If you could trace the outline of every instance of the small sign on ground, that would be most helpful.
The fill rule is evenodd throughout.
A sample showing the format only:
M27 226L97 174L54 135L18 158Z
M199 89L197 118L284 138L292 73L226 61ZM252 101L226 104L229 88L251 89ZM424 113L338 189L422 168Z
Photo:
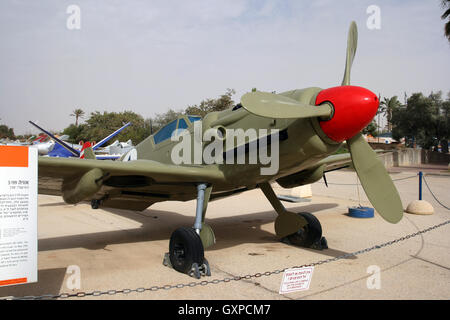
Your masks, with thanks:
M279 294L284 294L299 291L308 290L310 285L311 280L314 268L315 267L304 267L300 268L288 269L284 271L283 277L280 288Z

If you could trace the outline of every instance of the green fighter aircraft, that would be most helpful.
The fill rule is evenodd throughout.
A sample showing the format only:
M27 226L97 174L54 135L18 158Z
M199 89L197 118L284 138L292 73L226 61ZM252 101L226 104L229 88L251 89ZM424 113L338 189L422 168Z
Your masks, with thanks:
M314 87L280 93L252 92L242 96L241 103L227 110L207 114L203 120L196 116L183 115L143 141L133 150L116 161L95 160L89 149L85 150L85 159L55 158L39 157L39 194L61 195L66 203L73 204L83 201L91 201L92 208L108 207L141 211L157 202L174 200L183 201L198 199L193 227L180 227L173 232L164 262L178 271L198 277L205 274L210 275L208 263L204 256L204 248L216 243L212 228L204 223L208 202L220 198L257 188L261 189L278 215L275 220L275 232L278 237L296 245L308 247L322 240L322 230L319 221L311 214L299 214L287 211L275 194L270 183L275 181L283 187L290 188L312 183L322 178L326 172L352 164L370 201L378 213L390 223L396 223L402 219L403 209L399 195L388 173L360 132L374 117L379 105L378 96L364 88L350 85L350 73L357 46L357 26L353 21L349 29L344 77L341 86L325 89ZM346 140L350 153L334 155ZM258 136L251 132L264 132ZM230 131L241 133L231 135Z

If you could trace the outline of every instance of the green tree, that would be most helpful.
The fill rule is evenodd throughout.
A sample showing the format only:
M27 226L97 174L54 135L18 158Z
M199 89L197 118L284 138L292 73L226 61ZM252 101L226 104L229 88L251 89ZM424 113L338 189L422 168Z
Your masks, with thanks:
M225 94L221 95L218 99L208 99L201 101L199 105L189 106L185 109L185 114L194 115L198 115L202 117L211 112L216 111L222 111L234 106L234 102L232 96L236 93L234 89L230 89L228 88Z
M161 114L158 114L153 118L146 120L151 123L151 129L152 133L154 133L167 124L172 121L176 119L184 113L183 111L176 111L172 109L170 109L166 112Z
M89 141L90 139L87 133L88 128L87 124L83 124L79 125L71 124L71 125L63 130L62 135L67 135L71 138L67 140L72 143L77 143L80 141Z
M69 116L74 116L76 120L75 122L75 126L78 126L78 120L79 118L83 118L85 114L85 112L81 109L75 109L71 115Z
M394 96L390 98L384 97L384 100L380 102L379 112L381 112L386 117L387 123L387 128L388 132L392 132L392 117L393 111L401 106L401 104L398 100L398 96Z
M15 138L15 136L13 128L10 128L6 125L0 125L0 138L16 139Z
M144 120L142 116L130 111L118 112L102 112L96 111L91 113L90 117L86 121L86 123L79 125L72 124L63 131L63 134L66 134L70 136L70 141L76 143L80 141L95 141L97 142L106 137L127 123L129 122L133 123L114 138L122 141L126 141L130 139L136 145L150 135L150 120Z
M118 113L114 112L105 112L101 113L98 111L91 113L90 119L86 120L87 128L86 133L90 140L97 141L97 142L104 138L128 122L133 123L114 138L122 141L126 141L131 139L134 144L137 144L150 135L150 123L141 116L131 111L126 111Z
M450 136L450 119L450 93L447 100L443 101L441 92L432 93L427 97L420 93L414 93L408 98L406 106L402 106L393 111L392 117L393 131L393 138L398 140L405 136L408 145L417 144L426 149L431 149L441 143L444 152L448 152L448 140Z
M362 131L363 134L369 134L375 137L376 135L377 137L377 127L378 127L374 120L366 126Z

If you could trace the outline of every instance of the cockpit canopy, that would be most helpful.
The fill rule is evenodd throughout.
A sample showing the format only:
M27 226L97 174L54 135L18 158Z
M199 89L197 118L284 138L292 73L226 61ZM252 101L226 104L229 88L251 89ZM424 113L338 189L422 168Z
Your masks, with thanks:
M194 122L201 120L201 116L193 116L187 115L189 116L182 116L177 119L172 121L162 128L155 134L153 138L155 144L158 144L170 138L174 132L175 131L187 129Z

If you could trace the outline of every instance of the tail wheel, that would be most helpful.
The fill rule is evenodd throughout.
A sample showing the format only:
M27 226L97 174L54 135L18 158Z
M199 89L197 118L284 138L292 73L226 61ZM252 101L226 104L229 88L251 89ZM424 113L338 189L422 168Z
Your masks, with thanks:
M321 225L319 221L315 216L310 213L306 212L298 213L307 220L308 224L304 227L300 229L295 233L288 236L287 237L290 243L297 246L307 247L311 247L315 243L321 240L322 236L322 230Z
M190 272L193 264L196 263L199 265L203 264L204 260L204 248L201 239L194 229L181 227L174 231L171 236L169 246L169 257L173 268L178 271L184 273Z

